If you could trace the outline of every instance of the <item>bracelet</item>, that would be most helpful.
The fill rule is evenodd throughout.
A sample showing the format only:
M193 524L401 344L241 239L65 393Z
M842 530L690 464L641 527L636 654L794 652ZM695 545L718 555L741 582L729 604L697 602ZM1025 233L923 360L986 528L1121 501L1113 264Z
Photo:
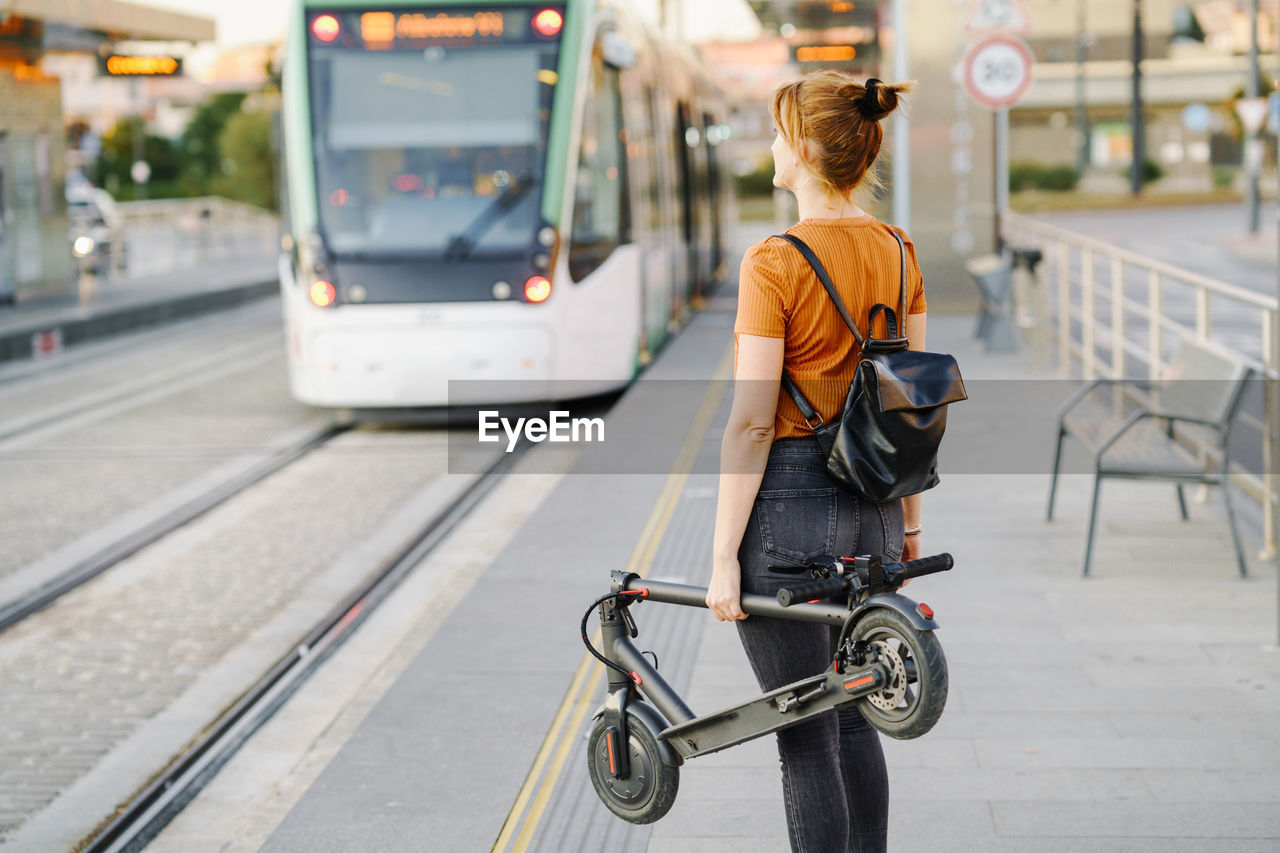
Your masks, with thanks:
M922 527L918 525L912 528L904 530L904 536L915 536L919 535L922 531Z

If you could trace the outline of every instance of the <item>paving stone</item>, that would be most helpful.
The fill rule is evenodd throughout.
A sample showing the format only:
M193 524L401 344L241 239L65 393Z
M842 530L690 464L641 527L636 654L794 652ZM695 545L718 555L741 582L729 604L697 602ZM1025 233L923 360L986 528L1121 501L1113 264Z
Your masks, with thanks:
M1159 802L1135 802L1119 803L1100 801L1089 803L1045 801L1034 803L992 802L991 807L999 834L1005 836L1098 836L1196 839L1202 838L1280 839L1280 809L1266 807L1256 803L1192 802L1169 803Z
M0 809L11 816L0 827L0 840L37 811L96 765L105 755L187 691L207 671L303 592L305 584L331 565L337 556L443 470L444 437L421 433L412 441L397 440L379 453L366 443L347 450L341 438L253 488L167 540L138 555L6 632L0 640L0 675L10 707L0 738L7 760L29 769L0 783ZM312 524L317 506L325 507L325 523ZM283 655L297 639L290 636L274 654ZM52 678L35 677L42 672L60 673ZM245 682L260 673L245 672Z

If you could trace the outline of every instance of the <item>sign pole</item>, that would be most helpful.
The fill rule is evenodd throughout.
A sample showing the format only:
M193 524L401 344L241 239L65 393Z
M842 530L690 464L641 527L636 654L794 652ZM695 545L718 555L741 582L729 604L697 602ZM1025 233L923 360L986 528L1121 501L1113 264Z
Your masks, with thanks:
M997 252L1004 249L1004 238L1002 230L1003 222L1010 203L1009 122L1009 107L1002 107L995 110L995 164L996 236Z

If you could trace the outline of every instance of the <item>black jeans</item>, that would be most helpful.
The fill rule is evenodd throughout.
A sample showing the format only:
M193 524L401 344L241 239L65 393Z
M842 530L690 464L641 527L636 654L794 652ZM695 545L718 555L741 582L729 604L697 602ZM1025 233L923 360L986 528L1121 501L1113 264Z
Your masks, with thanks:
M739 552L743 591L772 596L782 587L809 577L770 571L768 565L794 565L819 555L883 554L886 562L900 558L903 545L903 518L900 499L876 504L836 485L825 475L825 455L815 438L779 439L773 443L761 486ZM878 734L865 720L854 703L777 733L790 844L795 853L870 853L887 850L888 774ZM753 616L737 623L744 649L763 692L820 673L831 664L838 630L827 626Z

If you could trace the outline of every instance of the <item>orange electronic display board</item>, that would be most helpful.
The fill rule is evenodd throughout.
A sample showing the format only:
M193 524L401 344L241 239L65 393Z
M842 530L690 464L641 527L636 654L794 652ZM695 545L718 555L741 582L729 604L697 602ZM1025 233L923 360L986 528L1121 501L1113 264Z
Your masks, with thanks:
M100 72L103 76L118 77L166 76L179 76L182 72L182 60L176 57L166 56L112 55L100 59Z

